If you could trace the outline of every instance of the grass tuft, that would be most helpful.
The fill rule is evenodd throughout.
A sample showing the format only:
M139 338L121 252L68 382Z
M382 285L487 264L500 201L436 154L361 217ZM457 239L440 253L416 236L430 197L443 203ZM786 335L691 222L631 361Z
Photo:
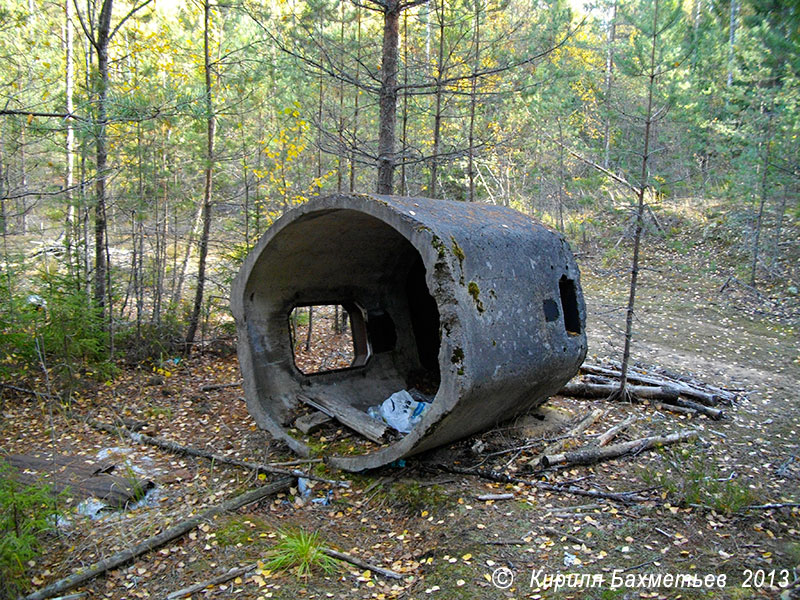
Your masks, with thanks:
M331 572L335 569L336 561L324 553L324 546L317 533L310 533L301 528L299 529L283 530L279 532L280 539L273 549L268 553L268 559L265 563L265 568L274 571L293 571L297 577L307 577L311 575L314 569L318 568L327 573Z

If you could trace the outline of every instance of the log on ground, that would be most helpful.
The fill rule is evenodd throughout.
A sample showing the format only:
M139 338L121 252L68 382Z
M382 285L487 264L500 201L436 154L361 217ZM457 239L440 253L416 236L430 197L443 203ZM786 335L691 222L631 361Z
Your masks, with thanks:
M635 453L688 440L697 437L697 431L689 430L662 436L652 436L603 447L589 446L572 451L543 457L542 462L544 466L567 465L587 465L622 456L631 453Z
M559 394L571 397L586 398L608 398L613 396L619 392L619 385L615 384L600 384L580 382L581 383L569 383L560 390ZM634 385L626 385L626 391L638 399L645 399L660 400L665 402L674 401L679 397L680 393L678 389L672 386L664 385L659 387Z
M254 489L216 505L193 517L188 518L156 535L146 539L135 546L98 561L87 569L79 571L67 577L53 583L25 597L24 600L43 600L72 589L130 561L137 557L180 537L217 515L237 509L289 488L295 479L288 477L262 487Z

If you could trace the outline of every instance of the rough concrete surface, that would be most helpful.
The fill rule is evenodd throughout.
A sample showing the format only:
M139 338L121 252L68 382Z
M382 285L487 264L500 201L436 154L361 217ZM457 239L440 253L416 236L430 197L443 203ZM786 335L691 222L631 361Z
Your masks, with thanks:
M295 419L299 395L334 397L362 410L380 403L391 394L424 380L435 392L433 402L412 432L365 455L328 457L332 465L351 471L369 469L459 439L540 405L576 373L586 354L585 308L576 261L563 237L517 211L505 207L430 199L349 194L317 198L283 215L264 235L245 260L233 284L231 300L238 331L238 352L249 411L258 424L303 456L309 454L308 446L290 435L287 426ZM338 303L349 310L356 356L350 368L305 375L295 366L287 317L296 306Z

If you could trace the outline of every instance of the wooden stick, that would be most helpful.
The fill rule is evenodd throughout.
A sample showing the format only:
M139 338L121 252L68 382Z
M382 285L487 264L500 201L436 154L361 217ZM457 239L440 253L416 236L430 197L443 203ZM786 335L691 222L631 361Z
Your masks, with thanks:
M582 545L588 546L589 544L584 540L567 532L563 532L551 527L546 526L542 529L551 534L561 537L565 537L566 539Z
M695 410L687 408L682 407L671 403L661 402L654 402L652 406L658 410L671 412L688 416L695 416L698 414Z
M184 597L203 590L213 585L224 583L239 576L246 574L257 569L259 564L252 564L244 567L232 568L224 573L208 580L190 585L190 586L175 591L168 594L165 600L173 600Z
M605 447L587 446L574 451L542 457L542 463L545 467L556 465L586 465L615 458L632 452L636 452L672 444L697 437L697 431L689 430L662 436L652 436Z
M699 381L691 377L674 373L666 369L653 370L652 375L666 378L666 379L684 384L696 390L718 396L717 400L723 400L727 403L731 403L736 400L737 393L746 391L742 389L724 389L714 385ZM608 362L612 368L621 369L621 362L612 360ZM633 366L634 372L640 372L641 376L647 373L641 373L641 367L637 364Z
M203 590L210 586L220 584L235 578L239 576L247 574L258 569L259 565L257 563L241 567L233 568L220 575L205 581L197 583L173 592L166 596L166 600L175 600ZM322 548L321 551L325 554L335 559L355 565L363 569L367 569L386 577L396 579L402 579L402 575L394 571L380 567L357 558L351 555L340 552L327 548Z
M772 503L760 505L751 505L747 506L742 510L767 510L783 508L787 508L800 507L800 502L788 502L786 503Z
M213 384L205 385L200 388L204 392L234 387L238 387L242 385L241 381L233 382L221 384Z
M566 396L582 398L609 398L616 394L619 390L619 385L613 383L609 384L586 383L582 382L580 383L570 383L563 387L558 393ZM659 387L647 386L627 385L626 389L628 393L640 399L652 399L665 401L667 402L676 400L681 395L677 388L665 385Z
M629 381L645 384L659 386L665 385L678 389L681 394L693 398L706 405L713 406L719 403L720 399L724 399L729 402L732 401L732 395L723 396L722 394L714 394L697 389L687 384L681 382L648 376L629 371L627 377ZM620 378L620 373L615 370L584 363L579 369L584 372L596 374L616 379Z
M319 458L314 458L310 459L298 459L289 461L281 462L271 462L266 464L272 467L276 467L297 466L305 464L318 464L323 462L323 459Z
M568 440L579 436L603 415L604 411L600 409L594 409L582 419L571 429L567 433L567 434L549 445L537 456L532 459L528 464L531 468L539 468L542 456L559 452L564 446Z
M612 427L598 437L595 444L599 447L605 446L609 442L635 422L638 418L634 415L633 414L620 423Z
M181 445L166 439L130 432L126 429L118 427L91 419L87 419L86 423L96 429L112 434L125 436L138 443L154 446L177 454L193 456L207 459L219 464L227 464L260 472L297 477L301 477L341 487L349 487L350 483L346 481L325 479L296 469L285 469L261 463L253 463L228 457L201 449Z
M184 535L204 522L219 514L232 511L289 488L293 482L293 478L287 477L265 486L254 489L214 506L197 516L188 518L156 535L151 537L132 547L101 560L88 568L53 583L25 597L24 600L43 600L72 589L104 573L130 561L135 558Z
M724 410L707 406L701 403L695 402L681 398L677 398L674 402L675 405L685 408L691 409L708 417L714 420L721 420L724 416Z
M19 393L28 395L36 397L42 397L52 399L56 398L55 396L45 393L41 392L4 383L0 383L0 388L8 389Z
M477 476L488 480L503 483L516 483L555 492L595 498L605 499L625 504L648 501L646 497L639 496L636 492L604 492L596 490L585 490L572 485L562 486L541 481L518 478L494 471L487 471L468 469L442 464L438 464L434 466L443 471L455 474Z
M664 385L660 387L629 385L626 389L635 399L646 399L657 400L669 405L681 408L675 409L665 406L655 406L662 409L683 414L690 414L701 413L715 420L721 419L724 414L722 410L710 407L700 403L680 398L680 388ZM619 386L613 383L596 383L583 382L567 384L559 393L563 395L575 397L598 398L610 397L618 391Z
M477 496L477 500L482 501L493 501L513 499L515 494L511 493L501 493L499 494L485 494Z
M392 579L402 579L403 575L397 572L381 567L375 565L362 560L349 554L344 553L327 548L323 548L322 552L328 556L352 564L361 568L366 569Z
M584 504L584 505L557 507L549 508L545 510L550 513L561 512L559 513L568 512L575 512L592 511L598 509L602 509L604 505L600 504Z

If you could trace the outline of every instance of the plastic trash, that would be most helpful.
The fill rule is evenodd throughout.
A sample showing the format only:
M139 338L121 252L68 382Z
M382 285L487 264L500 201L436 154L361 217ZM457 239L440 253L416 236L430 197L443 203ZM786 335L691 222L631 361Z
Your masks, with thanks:
M373 418L380 420L401 433L409 433L420 420L429 403L415 399L407 390L400 390L389 397L379 406L370 407L367 412ZM417 397L422 396L417 391Z
M309 480L300 476L297 480L297 485L298 495L303 498L308 498L311 494L311 490L309 486Z
M570 552L565 552L564 555L563 563L565 567L575 566L576 565L580 565L581 561L578 559L577 555L569 553Z
M325 506L330 505L333 498L333 491L329 490L324 496L315 498L310 501L314 504Z

